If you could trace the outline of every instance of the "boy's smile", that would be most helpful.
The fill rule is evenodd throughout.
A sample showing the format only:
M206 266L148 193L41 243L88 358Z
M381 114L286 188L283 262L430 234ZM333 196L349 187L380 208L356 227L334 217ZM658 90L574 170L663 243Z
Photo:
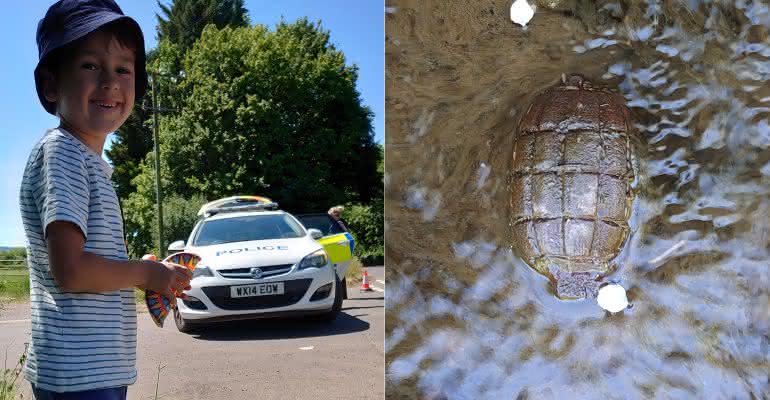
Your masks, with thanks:
M135 98L135 54L133 49L123 46L109 33L98 31L89 35L75 53L74 58L61 67L58 81L52 90L46 90L46 99L57 102L57 112L65 129L76 135L91 148L100 153L107 135L116 130L126 121L133 107Z

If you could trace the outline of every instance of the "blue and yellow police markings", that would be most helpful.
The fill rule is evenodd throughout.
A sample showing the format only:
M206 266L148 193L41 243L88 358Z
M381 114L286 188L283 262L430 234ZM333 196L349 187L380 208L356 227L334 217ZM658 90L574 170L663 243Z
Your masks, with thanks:
M329 256L332 263L336 264L345 262L351 260L355 246L355 242L353 238L348 232L328 236L318 239L318 243L322 245Z

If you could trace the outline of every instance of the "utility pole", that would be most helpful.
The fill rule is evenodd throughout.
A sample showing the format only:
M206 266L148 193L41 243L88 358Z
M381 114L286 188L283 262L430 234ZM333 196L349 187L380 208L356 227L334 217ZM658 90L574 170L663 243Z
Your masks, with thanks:
M156 194L158 218L158 243L159 259L161 260L165 258L166 249L163 244L163 228L162 187L160 172L160 157L158 113L160 110L160 104L158 103L157 88L157 83L155 77L150 75L152 87L152 103L154 134L154 149Z
M160 172L160 156L159 133L159 127L158 114L162 112L174 112L179 110L173 109L165 109L160 106L160 100L157 93L158 88L157 77L164 76L159 73L152 73L148 71L148 76L150 80L152 93L152 107L143 106L144 110L152 111L153 115L153 131L155 163L155 175L156 193L158 217L158 258L163 259L166 255L166 249L163 242L163 234L164 230L163 223L163 209L162 205L163 201L161 177Z

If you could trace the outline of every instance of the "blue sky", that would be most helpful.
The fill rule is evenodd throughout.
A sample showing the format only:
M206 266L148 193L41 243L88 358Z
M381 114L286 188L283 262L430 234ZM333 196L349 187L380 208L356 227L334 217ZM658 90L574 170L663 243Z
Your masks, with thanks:
M0 17L0 52L4 61L0 62L0 117L2 125L0 132L0 166L3 176L0 186L0 246L23 246L25 239L18 203L19 187L25 163L31 149L48 128L57 126L58 120L44 111L37 98L33 76L38 57L35 35L37 24L53 1L29 0L12 6L7 5ZM378 1L336 0L317 1L313 0L284 0L280 1L246 0L246 7L253 24L263 24L273 29L281 17L290 22L306 15L312 21L321 20L323 28L330 31L332 43L346 55L348 65L357 64L359 68L358 90L361 94L364 105L369 106L375 114L374 125L376 142L384 142L384 4ZM155 28L157 21L154 13L161 13L155 0L116 0L124 12L138 21L143 30L148 50L156 46ZM171 0L163 0L164 4L170 4Z

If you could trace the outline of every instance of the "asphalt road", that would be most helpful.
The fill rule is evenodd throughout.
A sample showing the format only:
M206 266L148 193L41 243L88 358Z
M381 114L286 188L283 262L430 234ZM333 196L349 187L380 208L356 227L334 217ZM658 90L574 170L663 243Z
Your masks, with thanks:
M159 399L224 399L228 400L253 399L382 399L384 394L384 267L369 267L368 271L373 292L360 292L359 287L348 287L349 300L344 301L342 312L332 324L314 323L296 319L243 321L219 324L192 335L179 333L170 317L163 328L156 327L145 312L138 316L138 348L137 363L139 374L138 382L129 388L128 399L154 399L156 391ZM30 331L29 304L9 304L0 313L0 356L7 350L8 369L22 352ZM31 398L29 383L22 381L21 392L25 399Z

